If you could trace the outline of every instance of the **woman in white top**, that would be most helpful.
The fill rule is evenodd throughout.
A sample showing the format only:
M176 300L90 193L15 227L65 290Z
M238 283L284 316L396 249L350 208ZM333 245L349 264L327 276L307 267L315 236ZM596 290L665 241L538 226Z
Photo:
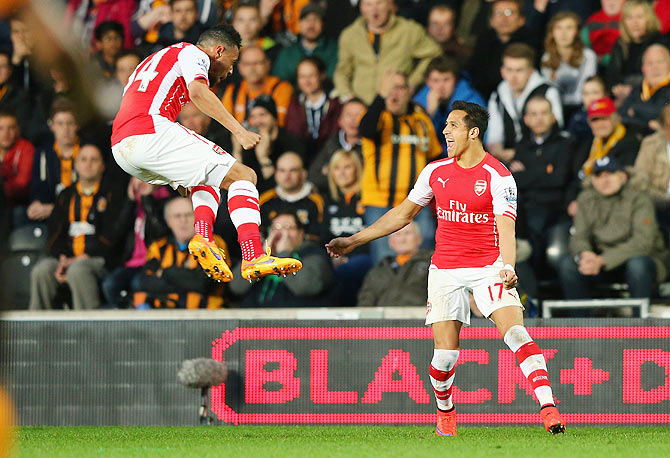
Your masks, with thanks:
M565 113L564 119L569 119L570 113L581 105L581 97L582 87L586 79L596 74L597 70L597 55L590 49L585 47L579 35L580 25L580 19L574 12L564 11L556 14L550 21L547 28L547 35L545 41L545 53L542 58L541 73L555 84L559 89Z

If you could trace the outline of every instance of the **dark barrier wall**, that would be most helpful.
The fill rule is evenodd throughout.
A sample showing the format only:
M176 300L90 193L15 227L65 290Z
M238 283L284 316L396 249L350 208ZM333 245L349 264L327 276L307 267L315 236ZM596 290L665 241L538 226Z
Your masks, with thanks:
M212 408L222 422L233 424L272 423L434 423L434 402L427 370L432 354L431 330L414 321L394 320L322 321L154 320L143 321L1 321L5 357L2 363L22 424L67 425L197 425L198 392L176 384L176 372L182 360L208 355L226 361L231 373L227 384L212 390ZM557 403L569 424L670 424L670 327L663 320L527 320L529 331L544 351ZM462 347L455 379L459 423L486 424L539 423L537 403L513 356L490 323L483 320L462 332Z

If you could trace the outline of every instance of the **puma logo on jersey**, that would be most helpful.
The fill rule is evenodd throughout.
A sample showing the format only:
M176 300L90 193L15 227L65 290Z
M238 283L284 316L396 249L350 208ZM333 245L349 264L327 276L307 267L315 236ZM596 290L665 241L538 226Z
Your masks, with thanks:
M437 181L441 183L443 188L445 187L446 182L450 181L448 177L446 180L443 180L440 176L439 178L438 176Z

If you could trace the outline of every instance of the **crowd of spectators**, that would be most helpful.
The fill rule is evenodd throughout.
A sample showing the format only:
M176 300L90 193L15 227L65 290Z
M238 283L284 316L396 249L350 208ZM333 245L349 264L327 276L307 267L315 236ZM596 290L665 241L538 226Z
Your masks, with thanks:
M18 15L0 23L0 201L5 235L29 225L47 233L46 249L30 274L30 309L70 308L189 308L316 306L398 306L426 304L426 273L434 244L435 216L428 205L407 228L333 261L322 247L331 237L352 235L404 200L425 164L446 155L442 130L453 101L464 100L488 107L491 119L484 141L487 150L511 169L518 186L517 234L523 300L596 297L611 282L626 283L631 297L653 297L669 271L670 201L670 6L669 0L257 0L54 0L63 7L63 31L77 40L86 56L96 115L71 96L75 91L58 71L38 72L34 62L34 34ZM149 185L127 175L113 162L110 146L111 123L118 110L124 86L134 69L150 53L179 42L195 43L203 30L220 21L230 22L240 33L243 45L232 75L211 88L235 118L262 136L259 145L245 151L226 130L187 102L178 119L184 126L213 141L257 172L263 233L274 254L299 258L305 267L295 276L270 276L252 284L238 276L228 285L209 280L188 254L187 243L193 233L192 205L168 188ZM221 211L214 230L234 272L239 272L240 252L228 213ZM573 226L569 241L557 262L549 262L546 254L556 230ZM4 235L3 251L12 249Z

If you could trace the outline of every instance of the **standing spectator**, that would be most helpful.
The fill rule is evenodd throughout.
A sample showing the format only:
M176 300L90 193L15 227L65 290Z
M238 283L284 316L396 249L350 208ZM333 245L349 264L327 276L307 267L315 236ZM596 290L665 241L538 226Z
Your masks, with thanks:
M30 220L35 221L46 220L52 213L57 196L64 189L72 185L77 179L75 170L73 166L80 149L80 142L77 134L79 126L74 105L69 99L61 98L55 100L51 108L51 112L48 122L49 128L53 134L54 143L41 146L35 153L32 169L32 176L30 184L30 204L27 210L27 215Z
M130 26L131 18L137 7L137 0L67 0L65 23L67 28L72 32L73 36L80 37L82 45L85 49L90 48L93 43L93 31L99 24L105 21L116 21L122 24L124 29L124 49L130 49L133 45L133 40L131 36Z
M566 120L570 117L571 113L581 105L582 88L586 79L595 75L597 71L597 56L591 49L585 48L579 36L580 20L578 16L571 12L560 12L550 20L545 41L545 53L542 58L542 65L541 72L543 76L554 83L560 91Z
M254 46L260 47L266 54L270 61L274 61L280 48L274 40L268 36L261 36L261 31L263 26L258 5L255 3L241 3L234 9L231 23L241 36L242 40L242 45L241 49Z
M337 42L333 39L323 35L323 25L325 10L316 3L309 3L300 12L300 34L294 44L284 47L280 50L272 68L272 74L296 86L296 70L298 64L304 56L314 56L319 58L324 62L326 76L333 78L338 56Z
M132 290L131 286L136 275L140 274L147 258L148 251L147 247L159 238L166 235L166 230L163 218L163 206L169 193L165 187L160 187L146 183L135 177L131 177L127 189L127 198L123 204L116 220L117 246L122 251L121 260L123 265L115 269L104 278L101 287L107 305L116 308L127 308L132 298L131 294Z
M269 74L270 68L270 62L262 48L255 46L240 49L238 66L242 81L230 84L225 90L222 101L227 110L240 122L244 122L247 118L250 102L262 94L271 96L276 106L277 116L280 127L284 127L288 108L294 91L291 84Z
M301 10L312 0L260 0L258 3L263 26L269 35L280 37L285 41L295 36L299 33L299 17Z
M301 260L303 265L299 275L282 277L278 276L266 276L256 283L251 283L240 276L236 276L230 283L231 291L241 297L241 307L307 307L330 306L334 305L330 298L332 294L330 288L333 282L333 271L330 261L321 245L307 239L303 225L295 213L288 211L281 211L271 222L267 242L272 252L278 256L289 255ZM233 269L239 271L239 265Z
M341 109L341 104L337 98L329 98L324 89L324 82L326 77L324 61L315 56L305 56L299 62L297 68L297 78L299 93L293 96L288 109L286 126L287 130L302 138L307 148L308 163L314 157L329 137L338 129L337 122Z
M413 100L424 108L431 118L436 133L442 132L452 104L456 101L466 101L486 106L486 103L482 97L471 85L468 79L461 76L459 67L455 60L442 56L432 59L424 76L425 85L418 91ZM442 147L446 150L446 141L442 135L438 135Z
M324 219L322 240L326 243L336 237L346 237L354 234L365 228L364 219L364 209L360 201L360 197L362 173L362 164L359 154L354 151L338 150L333 154L329 164L328 182L329 192L326 196L324 206ZM366 245L358 248L346 256L342 256L333 260L335 275L340 284L338 305L354 305L365 274L372 268L372 259L369 253L369 247Z
M18 86L12 82L12 75L11 54L4 50L0 50L0 111L13 112L16 116L20 127L24 132L29 128L28 124L30 120L30 104L28 95Z
M633 89L619 109L624 123L637 125L644 129L657 129L656 120L663 106L670 102L670 52L666 46L659 44L652 44L644 51L642 69L643 81Z
M573 159L571 153L575 149L574 139L566 132L560 131L553 114L551 104L545 97L539 95L529 98L524 115L524 122L529 131L529 135L517 145L515 157L509 167L516 182L519 194L519 225L526 229L533 249L532 253L536 269L543 267L544 255L547 243L546 237L549 229L556 224L567 219L567 198L566 189L573 179Z
M391 248L391 254L383 259L366 275L358 295L358 307L425 306L427 299L427 292L428 270L431 264L432 251L428 250L419 250L422 243L421 230L414 221L389 236L389 244Z
M156 43L158 39L158 31L162 25L171 20L171 9L169 4L169 0L139 0L139 4L131 19L130 28L132 35L142 42L151 45Z
M316 157L312 158L308 173L309 179L318 189L322 193L327 193L329 187L328 183L329 163L334 153L340 150L356 152L362 160L361 145L361 141L358 130L360 121L366 110L365 104L359 98L352 98L343 104L340 115L338 119L338 131L334 133L328 138Z
M171 234L150 244L147 255L147 262L131 280L135 307L139 309L158 308L178 308L191 309L204 308L211 309L220 308L224 305L223 285L218 285L208 278L206 274L188 253L188 243L195 233L194 224L193 207L189 198L177 197L166 203L164 212L165 221L170 230ZM217 244L229 264L229 257L226 244L219 236L213 235Z
M304 145L298 137L279 126L277 118L277 108L272 98L267 95L261 95L252 101L249 109L248 124L250 129L257 131L261 134L261 141L252 149L244 151L238 142L233 142L232 154L235 158L255 171L258 178L257 189L261 192L274 187L275 162L280 155L287 151L294 151L304 158L305 154Z
M521 43L514 43L505 49L503 56L503 64L500 70L503 80L489 99L488 109L490 116L490 122L487 134L486 144L488 151L501 161L508 163L513 159L515 145L528 133L521 117L525 110L527 101L532 96L541 95L547 98L552 106L552 111L559 127L563 127L563 110L559 91L533 67L534 57L534 52L528 45Z
M580 109L574 111L567 125L567 131L571 133L575 138L578 145L585 141L592 142L592 134L591 129L587 121L587 108L593 101L607 97L608 95L605 84L600 76L593 76L586 79L582 87L581 98L582 103Z
M409 75L408 80L409 87L414 88L421 84L424 72L431 58L436 57L440 54L440 48L426 33L420 25L412 21L395 15L392 0L360 0L361 16L341 33L339 40L339 55L334 77L335 88L341 98L358 97L368 104L372 102L377 92L380 79L386 70L395 70Z
M668 44L666 37L660 33L660 23L649 3L644 0L628 0L623 7L619 27L621 35L612 49L610 61L607 67L607 82L618 105L629 95L633 88L639 85L642 81L642 61L645 50L653 43Z
M297 153L289 151L279 156L276 162L275 181L278 185L273 189L269 190L260 195L259 201L262 225L265 226L280 213L285 210L293 211L299 219L307 237L313 240L319 240L322 230L324 202L322 196L318 194L311 183L307 181L307 172L304 167L302 159Z
M196 43L200 35L204 31L204 27L198 20L197 0L170 0L171 12L171 20L160 27L158 32L157 49L163 48L179 42Z
M363 176L361 201L365 208L365 225L372 224L391 208L402 202L427 163L441 155L443 151L438 141L431 121L424 111L411 103L407 79L402 73L388 72L382 77L379 93L360 122L359 131L362 138L363 168ZM435 229L435 218L428 208L419 214L416 219L426 245L433 244ZM391 253L386 237L371 242L371 251L374 263Z
M496 88L501 80L500 69L505 49L513 43L524 43L536 53L541 47L537 36L530 31L525 25L525 19L521 10L519 1L513 0L496 0L493 4L490 19L491 29L485 30L480 33L474 48L469 68L473 80L473 84L480 94L487 98ZM534 59L531 63L532 68L535 64Z
M30 142L20 137L19 126L15 115L8 112L0 112L0 172L3 180L5 197L12 216L12 228L26 223L26 208L28 204L30 182L33 164L34 148Z
M460 67L465 67L469 60L472 53L472 48L466 45L464 41L457 36L456 31L456 14L454 10L451 6L444 4L437 4L431 8L428 17L427 31L428 35L436 41L441 48L443 56L450 57L454 59Z
M14 86L23 90L31 96L31 102L32 104L39 94L43 89L38 79L34 66L33 57L34 40L26 24L17 17L10 18L12 49L13 50L11 61L13 69L11 74L12 82Z
M654 283L662 281L666 275L667 250L655 219L653 202L649 196L627 185L627 175L622 166L615 158L603 157L594 163L592 187L582 192L578 199L578 207L574 227L575 231L570 240L570 254L560 260L559 275L565 299L591 298L592 294L592 284L597 281L625 281L628 285L631 298L652 297Z
M590 0L586 1L582 0L524 0L524 14L526 18L526 25L535 33L539 36L545 36L548 22L556 15L561 12L569 11L575 13L579 18L580 22L584 21L594 13L596 12L600 4L597 0Z
M100 91L99 95L96 99L97 107L102 115L111 123L116 116L119 110L124 89L130 76L142 60L138 54L134 51L122 51L117 57L114 68L114 76Z
M92 55L92 60L97 64L101 71L102 75L106 78L113 78L116 60L122 49L124 34L123 26L119 23L115 21L106 21L101 23L95 28L94 35L95 48L98 51Z
M112 188L102 183L104 163L101 151L94 144L83 145L74 164L79 181L59 193L49 224L49 235L48 248L50 256L37 263L31 272L31 289L30 310L52 309L60 284L67 284L72 292L72 308L76 310L99 308L101 302L99 291L99 282L106 274L105 265L112 257L112 241L116 236L114 222L118 215L117 198L113 195Z
M601 64L605 67L608 65L612 48L620 36L619 23L623 6L626 0L601 0L601 10L595 13L588 18L582 32L582 38L586 45L594 51L598 57Z

